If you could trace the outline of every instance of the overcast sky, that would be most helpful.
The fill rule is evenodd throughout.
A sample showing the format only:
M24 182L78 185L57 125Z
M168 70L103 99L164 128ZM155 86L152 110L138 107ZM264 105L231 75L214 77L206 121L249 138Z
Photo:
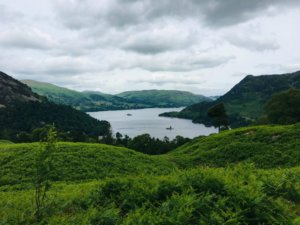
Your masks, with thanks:
M207 95L221 95L248 74L256 75L292 72L300 69L300 0L294 0L99 0L0 0L0 70L18 79L30 79L48 82L78 90L96 90L109 93L117 93L129 90L152 89L179 89Z

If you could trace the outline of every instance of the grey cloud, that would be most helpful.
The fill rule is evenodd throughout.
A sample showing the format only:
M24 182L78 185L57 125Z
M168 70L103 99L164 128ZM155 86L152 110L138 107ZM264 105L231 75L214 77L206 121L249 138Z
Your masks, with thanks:
M184 48L186 49L195 43L197 38L197 34L183 26L182 25L183 29L176 28L172 27L171 28L167 26L160 29L150 30L139 32L136 34L129 35L128 39L122 44L124 49L144 54L155 54L163 52L170 50L176 50Z
M8 9L7 7L1 4L0 5L0 19L2 23L5 22L12 22L19 19L23 18L23 14L19 12Z
M222 56L203 56L189 55L184 54L177 56L173 57L169 55L163 57L159 57L155 59L146 59L139 61L136 65L132 65L132 68L140 68L152 72L166 71L179 72L185 72L199 70L201 69L214 68L227 63L235 57L229 56L226 57Z
M55 41L53 40L47 35L36 29L28 28L18 28L16 29L0 33L0 45L6 48L19 48L40 49L48 49L55 46Z
M79 74L81 74L98 71L99 69L97 64L89 60L83 59L76 57L48 57L47 59L27 58L20 59L12 68L13 73L20 74L29 75L58 76L73 77ZM7 59L6 61L2 61L2 63L8 64L10 63Z
M232 25L247 21L260 13L266 12L270 8L294 5L300 5L299 0L288 0L284 1L278 0L253 0L249 1L233 0L185 0L160 0L162 1L150 0L133 1L127 0L116 0L104 1L97 5L95 0L93 5L91 0L82 1L78 0L70 1L61 1L57 1L56 7L60 20L67 26L71 28L79 28L94 27L104 23L114 27L135 26L138 24L145 24L149 22L167 17L179 20L191 18L205 21L207 25L216 27Z
M280 46L275 39L263 37L250 36L252 35L250 33L249 36L245 35L241 35L235 34L237 35L233 35L227 36L226 40L231 44L236 46L239 47L248 49L252 51L261 51L272 50L276 50L280 48Z
M170 85L178 84L183 85L198 85L203 84L207 81L203 81L192 79L187 79L185 78L177 79L173 77L174 78L162 79L156 79L158 80L151 79L153 80L149 79L137 80L137 82L141 82L150 84L159 86L163 86L167 84Z

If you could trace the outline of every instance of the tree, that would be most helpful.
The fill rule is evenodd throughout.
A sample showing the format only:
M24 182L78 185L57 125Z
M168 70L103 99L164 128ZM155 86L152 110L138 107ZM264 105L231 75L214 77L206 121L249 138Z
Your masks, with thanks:
M118 145L122 145L122 139L123 135L121 133L117 132L116 135L116 140L115 144Z
M215 105L208 109L207 115L211 118L212 118L213 122L213 126L218 128L219 132L224 129L228 129L229 124L229 120L223 103L218 103L220 104Z
M281 124L291 124L295 123L300 122L300 90L298 89L289 89L289 90L276 94L275 93L267 103L265 107L265 112L267 120L268 123Z
M46 207L46 202L47 193L50 188L50 175L52 164L52 154L56 148L56 139L57 133L53 125L49 129L45 142L41 142L41 147L37 154L36 158L35 167L36 171L34 179L35 193L35 215L38 222L42 219L44 211Z

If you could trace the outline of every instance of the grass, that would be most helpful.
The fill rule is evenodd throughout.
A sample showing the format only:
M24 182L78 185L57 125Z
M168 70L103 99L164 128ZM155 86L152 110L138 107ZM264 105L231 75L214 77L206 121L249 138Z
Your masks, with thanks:
M73 143L58 143L57 148L53 156L53 169L50 177L52 181L79 181L127 175L152 174L166 174L176 169L175 165L162 158L146 155L129 149L99 144ZM7 185L25 184L30 182L34 173L35 153L40 146L37 142L30 144L0 144L0 186Z
M8 140L0 140L0 144L12 144L14 143Z
M31 182L34 170L35 151L39 148L39 143L23 144L14 144L0 143L0 225L55 224L101 224L105 225L112 224L123 225L166 224L170 225L193 224L233 225L237 224L292 225L299 224L300 218L300 124L288 126L260 126L237 129L195 139L183 146L167 154L158 156L149 156L124 148L98 144L74 143L59 143L53 156L54 168L50 176L52 184L47 200L47 205L42 222L37 223L34 218L34 192Z
M300 162L300 124L285 126L261 126L241 128L223 132L219 134L214 134L207 137L202 137L195 139L191 142L184 145L164 156L166 158L174 162L182 168L188 168L198 166L222 167L242 162L247 163L254 163L256 167L263 168L288 167L298 166Z

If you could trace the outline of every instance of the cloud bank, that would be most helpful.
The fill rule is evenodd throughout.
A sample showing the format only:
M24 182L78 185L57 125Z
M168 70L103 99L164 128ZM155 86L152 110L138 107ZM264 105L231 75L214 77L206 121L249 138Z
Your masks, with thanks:
M0 27L1 31L0 36L0 69L20 79L34 79L49 82L80 90L90 89L113 93L134 89L146 89L151 88L192 90L198 93L209 95L222 94L243 77L235 74L259 74L285 72L283 68L298 68L300 55L298 42L300 34L297 27L300 20L300 2L296 0L254 0L250 1L230 0L163 0L159 1L149 0L47 0L43 1L33 0L22 2L0 0Z

